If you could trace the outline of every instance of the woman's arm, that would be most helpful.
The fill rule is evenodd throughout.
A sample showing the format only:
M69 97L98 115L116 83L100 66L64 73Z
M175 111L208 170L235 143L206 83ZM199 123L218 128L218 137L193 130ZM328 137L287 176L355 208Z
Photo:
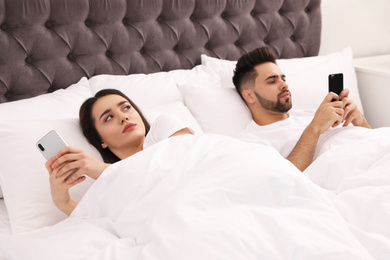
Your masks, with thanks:
M170 136L169 137L177 136L182 135L189 134L193 134L193 131L188 128L184 128L176 132Z
M57 177L58 170L62 168L60 167L53 170L51 166L56 159L56 156L47 161L45 165L49 173L49 177L51 193L52 199L55 205L62 211L69 216L73 211L76 207L78 203L72 200L69 193L69 189L74 186L80 183L86 179L85 175L80 177L77 180L70 184L66 183L65 179L66 179L67 175Z

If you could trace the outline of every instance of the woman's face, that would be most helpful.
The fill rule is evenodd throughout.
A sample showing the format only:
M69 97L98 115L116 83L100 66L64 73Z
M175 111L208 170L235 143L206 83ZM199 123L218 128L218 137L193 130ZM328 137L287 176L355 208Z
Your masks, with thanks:
M93 106L92 111L92 116L94 120L96 130L97 130L101 137L101 144L103 148L108 148L117 156L121 159L127 158L129 156L142 149L145 136L145 126L139 114L126 99L119 95L111 94L98 99Z

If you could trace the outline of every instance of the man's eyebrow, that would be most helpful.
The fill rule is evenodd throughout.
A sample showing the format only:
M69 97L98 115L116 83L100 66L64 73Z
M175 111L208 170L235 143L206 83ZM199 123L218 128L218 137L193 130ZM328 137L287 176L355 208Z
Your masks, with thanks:
M110 109L106 109L101 115L99 118L99 120L106 114L110 112L112 110ZM118 107L126 103L130 103L126 100L122 101L117 104Z
M272 75L268 77L265 79L265 80L277 78L280 76L278 75ZM286 77L285 74L280 75L281 78L285 78Z

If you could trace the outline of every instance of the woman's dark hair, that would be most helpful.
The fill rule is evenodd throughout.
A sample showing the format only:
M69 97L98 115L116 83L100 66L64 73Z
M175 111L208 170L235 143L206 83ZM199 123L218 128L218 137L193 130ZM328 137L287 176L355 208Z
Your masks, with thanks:
M150 128L150 125L137 106L124 94L120 91L115 89L103 89L95 94L95 96L88 99L84 102L80 108L79 115L81 128L84 135L90 144L91 144L99 151L105 163L114 163L120 160L109 148L104 149L101 145L101 138L98 132L95 127L95 123L92 114L92 108L96 101L105 96L110 95L118 95L126 99L130 104L139 114L145 126L145 135L147 134Z
M254 83L255 80L258 75L255 69L255 66L268 62L276 63L276 59L274 54L270 48L266 47L262 47L254 50L243 55L237 62L236 67L234 71L233 82L235 86L238 93L242 96L243 85L250 83Z

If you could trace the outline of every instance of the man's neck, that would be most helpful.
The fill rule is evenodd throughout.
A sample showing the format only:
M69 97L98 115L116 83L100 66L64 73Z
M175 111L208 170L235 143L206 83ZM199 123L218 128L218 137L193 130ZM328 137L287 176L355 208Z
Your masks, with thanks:
M258 125L263 126L275 123L276 122L282 121L288 118L289 117L289 113L287 112L283 113L279 113L264 111L259 112L253 115L253 119Z

